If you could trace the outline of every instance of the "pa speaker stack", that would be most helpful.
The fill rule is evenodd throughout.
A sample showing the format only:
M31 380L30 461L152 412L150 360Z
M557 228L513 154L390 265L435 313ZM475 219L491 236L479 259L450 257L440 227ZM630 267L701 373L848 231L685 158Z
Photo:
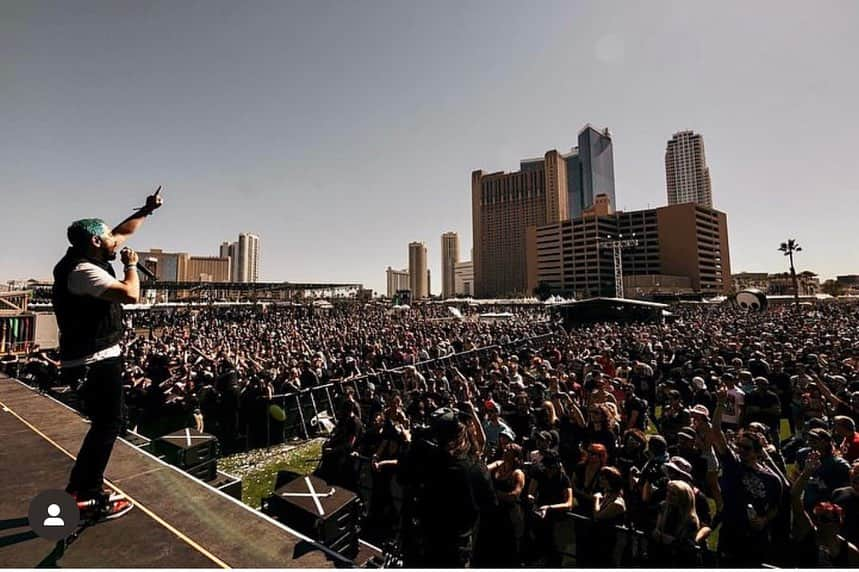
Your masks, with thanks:
M198 431L195 429L187 428L163 436L153 441L153 452L167 462L180 468L203 481L211 481L216 478L217 472L218 440L212 435Z
M359 499L355 493L339 487L333 487L323 480L314 476L299 476L275 489L275 493L262 501L262 511L333 550L351 559L356 557L358 550L359 519L361 508Z

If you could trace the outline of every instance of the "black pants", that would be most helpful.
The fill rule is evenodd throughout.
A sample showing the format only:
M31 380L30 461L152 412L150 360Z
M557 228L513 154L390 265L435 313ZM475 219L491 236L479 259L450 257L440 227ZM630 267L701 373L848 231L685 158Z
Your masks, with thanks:
M83 405L83 412L91 421L91 426L82 444L70 476L66 491L84 499L94 498L100 495L103 489L104 472L110 458L115 441L121 430L123 422L123 410L122 361L118 358L112 358L87 366L63 370L63 375L73 387L77 386Z

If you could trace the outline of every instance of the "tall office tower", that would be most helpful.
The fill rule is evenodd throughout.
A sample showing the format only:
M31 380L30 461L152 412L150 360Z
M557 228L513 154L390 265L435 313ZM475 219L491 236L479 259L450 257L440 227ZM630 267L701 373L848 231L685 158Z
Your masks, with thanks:
M233 241L235 242L230 243L228 252L231 263L230 266L230 282L239 282L238 273L239 275L238 247L238 241Z
M248 233L241 233L238 238L237 251L237 269L235 281L240 282L257 282L259 273L259 236Z
M665 156L665 162L668 205L688 203L693 203L712 208L712 202L711 183L709 169L706 164L703 136L690 131L684 131L673 134L672 139L668 141Z
M576 218L593 206L595 198L599 195L607 196L612 209L616 209L614 178L612 141L608 128L600 132L589 124L578 133L578 146L572 149L570 153L563 156L567 169L567 184L569 212L569 218Z
M409 244L409 281L412 301L428 297L429 291L427 268L427 248L425 244L421 242L413 242Z
M410 279L408 269L396 270L388 266L386 270L387 290L387 297L392 298L396 295L398 291L406 290L410 290Z
M541 158L521 161L519 171L512 173L495 172L487 174L480 170L472 172L472 192L474 293L475 297L500 297L527 294L525 232L528 227L556 223L568 218L567 170L565 161L556 150L550 150Z
M232 281L233 274L233 270L236 263L233 259L231 251L232 245L229 241L223 241L220 245L219 250L219 254L220 258L224 258L228 259L229 263L228 264L226 281Z
M457 232L447 232L442 235L441 240L441 259L442 281L442 297L446 299L455 296L456 292L455 281L455 269L456 265L459 261L459 241Z

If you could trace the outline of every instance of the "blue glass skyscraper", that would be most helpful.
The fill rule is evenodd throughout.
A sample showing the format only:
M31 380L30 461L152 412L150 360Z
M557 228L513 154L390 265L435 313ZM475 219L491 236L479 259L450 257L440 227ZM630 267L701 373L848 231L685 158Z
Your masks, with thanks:
M601 132L588 124L578 134L578 147L564 157L567 169L568 202L570 218L576 218L593 205L595 197L602 193L609 198L612 209L616 208L614 181L613 157L611 136L607 128Z

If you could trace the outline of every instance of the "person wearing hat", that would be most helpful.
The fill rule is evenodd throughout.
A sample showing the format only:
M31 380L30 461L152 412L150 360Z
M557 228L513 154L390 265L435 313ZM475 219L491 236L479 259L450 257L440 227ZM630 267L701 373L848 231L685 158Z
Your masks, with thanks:
M850 464L844 459L837 455L833 435L825 428L815 428L808 431L807 438L811 452L816 452L819 458L819 466L812 474L804 491L804 502L807 510L811 510L818 502L831 500L831 495L834 490L849 485ZM808 455L803 461L803 466L807 461Z
M791 464L797 463L802 461L810 450L808 439L808 433L811 429L818 428L826 429L828 426L826 422L819 418L813 418L808 420L803 428L799 428L795 434L781 443L781 451L786 463Z
M662 467L663 472L670 482L678 480L685 482L693 489L695 509L702 527L711 525L712 521L712 516L709 503L707 497L696 483L696 480L693 474L693 465L686 459L678 455L674 455ZM664 487L653 492L652 500L656 503L660 503L666 499L669 487ZM703 540L710 532L708 529L707 534L698 539L698 541Z
M147 197L145 205L112 229L105 221L95 218L76 220L67 229L69 248L53 270L54 282L51 297L59 333L59 344L62 375L66 384L76 389L82 400L84 410L91 422L88 432L80 447L65 490L79 502L85 504L94 518L116 518L128 512L133 506L130 500L105 488L103 476L124 422L122 340L125 328L122 303L137 303L140 293L140 283L137 272L138 256L132 249L119 249L142 225L145 219L163 204L159 190ZM112 265L118 253L124 266L123 278L118 279Z
M693 478L694 484L700 488L705 488L708 469L708 463L702 451L698 449L698 436L695 430L691 427L683 427L677 431L676 441L676 445L669 448L669 453L674 457L683 459L690 464L690 474Z
M715 395L708 389L707 384L704 378L700 376L695 376L692 380L692 395L691 402L696 405L702 405L709 410L713 409L715 406Z
M485 465L475 459L468 433L474 415L444 407L433 412L431 426L432 442L421 441L410 447L400 465L398 474L405 490L403 545L404 566L408 568L467 568L471 560L480 514L493 510L497 502L490 475Z

